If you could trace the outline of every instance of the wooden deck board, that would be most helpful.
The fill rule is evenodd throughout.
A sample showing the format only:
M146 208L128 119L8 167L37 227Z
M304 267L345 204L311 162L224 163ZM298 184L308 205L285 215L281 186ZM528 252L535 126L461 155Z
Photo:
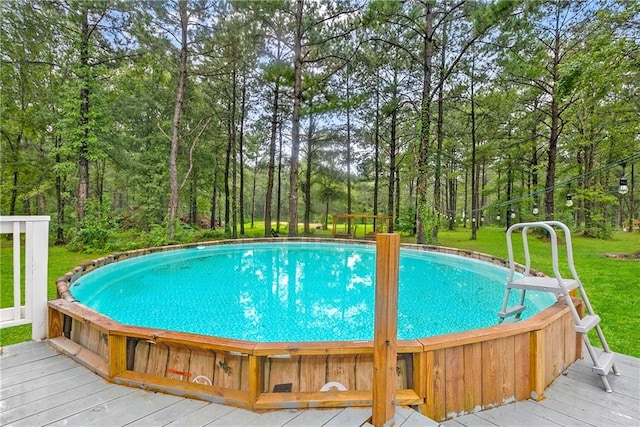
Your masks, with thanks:
M449 427L457 427L461 426L470 427L484 427L488 426L492 427L498 425L485 419L481 417L476 414L471 414L463 417L459 417L441 424L442 426ZM508 426L505 423L504 426Z
M57 394L45 399L41 399L31 405L24 405L11 412L11 424L15 426L23 425L30 426L43 425L65 419L76 414L76 413L95 406L125 394L131 394L131 391L115 389L102 380L98 383L92 383L70 390L63 394Z
M529 426L533 427L538 426L547 425L549 422L540 416L536 414L521 411L513 405L506 405L489 410L477 413L477 416L497 425L522 426Z
M196 410L208 405L207 402L190 399L179 399L178 402L157 410L137 419L133 422L126 425L129 427L145 427L150 426L165 425L185 416Z
M436 427L440 425L437 422L427 419L415 410L409 408L401 407L397 407L395 412L396 416L394 417L397 427Z
M357 426L359 426L371 416L372 412L372 408L350 408L349 411L344 410L340 412L334 417L330 419L327 423L323 424L323 426L330 427Z
M228 408L232 410L227 412L222 416L203 425L210 426L230 426L245 425L251 422L256 418L257 418L261 415L244 409Z
M323 425L331 419L340 413L344 409L338 408L334 408L328 409L311 409L303 411L298 411L297 416L283 425L287 427L306 427L310 425Z
M67 391L87 384L96 383L102 380L84 370L88 375L75 376L63 381L59 381L55 383L46 385L42 387L30 389L22 393L15 394L12 396L2 399L2 412L17 408L20 406L33 404L39 400L48 398L49 396L66 393Z
M152 393L142 390L138 390L133 393L120 396L108 402L88 408L70 417L64 419L62 423L66 426L111 425L127 425L148 413L156 411L182 399L180 397L157 393Z
M171 426L198 425L202 426L220 418L232 411L236 410L236 408L217 404L210 404L208 403L198 408L193 411L186 413L182 416L177 418L166 425Z
M77 364L75 367L46 376L39 377L16 384L14 384L0 390L0 400L10 399L14 396L39 389L44 388L46 393L46 387L55 386L58 382L69 381L79 377L86 378L93 380L98 380L97 377L85 368ZM77 384L82 384L82 380L81 378Z
M78 365L68 358L48 358L38 361L34 361L6 369L8 371L2 370L2 389L18 384L22 382L49 375L62 371L74 368Z
M20 351L20 353L15 353L5 357L0 358L0 369L2 369L3 374L8 369L18 365L22 365L29 362L48 358L55 357L55 353L52 353L49 348L45 346L29 347L25 346L22 344L18 344L23 350L16 349L16 351Z
M298 410L290 409L258 413L213 403L194 400L110 384L66 357L59 354L44 342L30 342L4 348L0 358L0 425L81 425L85 426L164 425L224 426L235 425L266 426L362 426L371 414L371 408L323 409ZM619 354L616 364L622 376L608 376L614 393L604 393L599 377L590 371L590 358L576 362L545 391L545 398L539 402L527 400L456 418L441 424L446 427L475 426L547 425L552 426L640 426L640 359ZM439 425L410 409L398 407L396 411L396 425L404 427Z
M605 393L599 376L591 371L591 359L587 356L572 365L545 390L545 399L538 402L532 400L517 402L498 408L458 417L442 424L446 427L499 425L498 426L516 425L583 426L640 426L640 359L624 355L616 354L616 365L621 373L620 377L610 374L608 378L613 390L613 393Z
M544 425L553 426L567 426L578 427L589 426L589 424L576 418L546 407L535 402L531 401L518 402L518 409L526 414L534 414L544 419Z
M252 419L248 422L242 425L251 426L282 426L295 419L299 412L298 410L288 409L283 410L272 411L261 414L257 417Z

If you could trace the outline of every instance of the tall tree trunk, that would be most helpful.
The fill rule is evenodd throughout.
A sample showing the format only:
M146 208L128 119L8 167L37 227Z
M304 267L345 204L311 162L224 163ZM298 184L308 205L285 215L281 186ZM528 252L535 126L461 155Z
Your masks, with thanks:
M635 187L635 164L631 162L631 168L629 194L629 224L628 231L633 233L633 223L635 216L635 201L634 197Z
M270 233L272 228L271 220L272 204L272 198L274 182L274 176L277 132L278 128L279 88L280 79L279 77L275 80L272 107L271 130L269 149L269 159L267 177L267 186L265 196L265 212L264 216L265 220L265 237L271 237ZM280 196L279 191L278 193L278 199ZM277 173L281 173L279 169Z
M552 79L551 96L551 124L549 140L546 183L545 204L545 216L547 220L554 220L554 190L556 171L557 147L560 130L560 121L559 98L560 74L559 67L561 59L561 32L560 27L562 18L560 7L556 7L555 30L551 75Z
M586 234L591 235L594 231L595 225L592 214L596 208L595 201L590 197L585 197L583 200L585 230ZM595 159L594 158L595 151L592 146L585 146L584 151L584 166L583 173L585 174L589 173L593 168ZM595 187L596 183L596 177L589 176L582 181L583 192Z
M469 169L465 167L464 189L464 198L463 219L462 217L463 223L463 228L467 228L467 222L469 218L468 201L468 193Z
M239 206L240 235L244 236L245 232L244 221L245 223L244 212L244 129L246 110L246 69L243 69L242 94L240 115L240 134L238 140L239 162Z
M329 207L329 198L327 198L325 202L325 207L324 224L324 228L325 230L328 229L328 225Z
M18 195L19 174L18 170L14 170L13 174L12 185L9 214L11 216L15 215Z
M428 167L427 163L429 154L429 138L431 118L431 105L430 97L431 89L433 34L433 4L430 0L425 3L425 12L426 28L423 38L423 83L421 99L420 116L420 137L418 155L418 177L416 189L417 201L416 224L416 240L418 244L425 244L426 242L424 218L425 219L427 204L427 189Z
M169 159L170 194L168 218L168 238L173 239L175 232L175 222L177 215L179 196L178 177L177 164L179 141L179 128L184 99L184 92L186 87L188 46L187 42L188 28L187 0L180 0L179 7L181 34L180 62L179 67L179 76L173 114L171 144Z
M227 119L227 143L225 159L224 178L225 205L224 208L224 230L227 235L231 235L230 218L230 208L231 190L229 182L231 173L232 151L233 140L232 135L232 130L233 124L230 116ZM231 100L228 100L227 109L230 115L231 111Z
M475 62L472 67L470 87L471 101L471 140L472 146L471 169L471 200L472 204L471 209L471 225L472 227L471 240L477 240L477 228L479 220L478 209L478 191L479 169L476 163L476 127L474 82L475 84L474 68Z
M216 211L217 189L217 185L218 167L217 162L214 166L214 173L212 189L211 203L210 216L210 228L215 231L216 225Z
M395 190L394 192L395 196L395 200L394 204L395 208L395 213L394 217L395 227L398 228L400 224L400 210L401 202L400 179L400 168L396 166L395 183Z
M546 220L554 220L554 190L556 170L557 149L558 133L558 103L554 96L551 102L551 125L549 143L547 154L548 154L547 171L545 187L546 187L545 200L545 214Z
M457 208L457 188L458 184L456 176L457 169L457 165L455 159L455 148L452 147L450 151L449 174L447 189L447 196L448 203L447 215L449 216L448 227L449 230L453 230L455 225L456 212Z
M538 190L539 181L538 172L538 165L539 161L538 156L538 149L536 145L537 128L534 124L534 128L532 130L532 136L534 143L532 152L531 165L531 186L529 190L530 193ZM537 194L534 198L533 203L537 206L539 202L539 197Z
M282 131L282 124L280 124L278 130L278 161L277 184L277 190L276 213L276 231L280 232L281 213L282 207L282 186L283 152L282 148L283 144Z
M311 211L311 186L313 147L313 136L314 132L313 113L313 97L310 97L309 102L309 122L307 136L307 152L305 176L304 195L305 195L304 218L304 229L303 233L306 235L310 235L310 226L309 228Z
M89 70L89 43L90 33L88 21L88 11L84 6L81 12L80 49L81 78L80 99L80 119L81 139L78 154L78 182L76 208L76 213L77 221L80 222L84 219L85 213L85 207L89 192L89 163L88 154L89 126L89 112L90 106L89 99L90 95Z
M294 89L293 93L294 99L293 108L292 127L290 176L289 201L289 227L288 234L291 238L297 236L298 212L298 169L300 138L300 113L302 98L302 29L303 7L303 0L297 0L297 6L295 16L296 22L294 40Z
M487 197L485 189L488 182L486 171L486 163L487 161L485 156L483 154L481 164L481 187L478 195L482 195L481 202L478 208L482 207L487 206ZM485 218L482 210L479 212L481 220ZM480 225L484 225L481 221Z
M507 185L506 192L507 190L506 199L511 200L513 196L513 166L510 160L507 173ZM512 222L511 216L512 206L509 204L505 212L506 226L507 230L511 226Z
M350 106L350 96L349 65L347 62L346 69L346 133L347 131L346 140L347 185L347 213L352 214L352 188L351 165L351 135Z
M190 180L189 203L189 223L193 226L198 224L197 201L197 192L198 188L197 177L197 170L193 168L193 172Z
M65 202L64 194L66 190L65 185L65 181L66 181L62 175L62 169L56 169L55 176L56 204L57 219L56 222L56 237L55 244L59 245L64 243L64 236ZM56 151L55 158L55 164L60 165L62 161L59 150L62 144L61 137L57 134L54 138Z
M253 170L252 188L251 205L251 229L255 228L254 227L255 214L256 200L256 188L257 176L258 166L256 161ZM271 230L270 229L270 224L268 229L265 226L265 235L267 230ZM273 175L271 178L273 179Z
M237 224L238 220L237 216L238 210L237 185L237 147L236 143L237 135L236 128L237 92L237 71L234 66L232 73L232 85L231 116L230 121L231 125L231 129L230 139L231 143L232 179L232 202L231 204L232 238L236 239L238 237Z
M394 231L394 223L393 219L394 215L394 203L395 199L394 195L395 185L396 159L396 142L397 134L396 136L397 120L397 105L395 105L391 113L391 120L389 156L389 168L388 191L388 211L387 215L391 218L389 230L390 233ZM397 73L394 71L394 85L393 102L396 103L397 89L396 82L397 84Z
M438 107L436 130L437 147L436 152L434 176L434 206L436 210L436 218L431 229L431 240L437 242L440 213L442 211L440 202L441 196L441 169L442 153L444 134L443 124L444 120L444 84L438 85L438 92L437 109ZM442 82L445 78L447 38L447 19L445 18L442 23L442 40L440 64L442 74L440 78Z
M380 146L380 120L379 89L379 69L376 69L376 90L375 97L376 101L375 108L375 121L374 144L374 183L373 206L373 215L378 215L378 198L380 174L380 160L379 156ZM377 224L374 219L374 230L377 230Z
M95 162L96 165L95 170L96 170L95 177L95 189L96 187L95 194L97 199L100 207L102 207L104 202L104 185L106 170L106 162L104 159L100 159Z

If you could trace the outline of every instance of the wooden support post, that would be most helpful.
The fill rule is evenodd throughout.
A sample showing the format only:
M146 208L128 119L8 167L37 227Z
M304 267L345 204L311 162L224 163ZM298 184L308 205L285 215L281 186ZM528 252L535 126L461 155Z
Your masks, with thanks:
M531 331L530 338L531 340L530 349L530 396L533 400L538 401L544 399L544 391L546 384L546 354L544 330Z
M64 318L63 314L54 308L48 307L49 318L48 325L48 338L53 338L58 337L63 335L63 328Z
M423 351L413 354L413 387L418 397L422 399L422 404L418 405L418 409L421 414L426 414L426 399L427 393L426 389L427 367L427 361L426 352Z
M261 361L262 357L251 354L247 357L249 358L249 403L249 408L253 409L260 394L260 386L262 382L262 366Z
M372 422L375 427L390 426L394 425L396 399L397 331L399 257L400 238L398 234L385 233L377 235L376 240L377 253L376 258L375 318L374 339L373 401Z
M108 354L109 358L108 363L108 376L112 378L126 371L127 367L127 345L125 336L113 335L108 335Z

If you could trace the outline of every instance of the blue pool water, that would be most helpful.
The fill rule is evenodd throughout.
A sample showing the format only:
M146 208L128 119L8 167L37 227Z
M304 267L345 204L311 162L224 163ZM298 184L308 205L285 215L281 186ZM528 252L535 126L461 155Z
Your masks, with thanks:
M269 243L219 245L162 252L134 258L104 266L82 277L72 285L71 292L77 300L103 314L125 324L262 342L290 341L373 340L374 319L375 247L364 245L281 242ZM496 325L508 270L492 264L450 255L402 249L399 276L398 339L414 339ZM556 298L548 294L529 292L526 314L530 316L554 303Z

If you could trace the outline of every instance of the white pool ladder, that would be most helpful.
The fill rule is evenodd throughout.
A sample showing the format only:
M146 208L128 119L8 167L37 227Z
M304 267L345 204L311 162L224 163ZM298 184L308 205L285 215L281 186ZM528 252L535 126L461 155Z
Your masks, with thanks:
M575 331L581 334L586 348L593 362L592 370L599 375L606 391L612 392L607 376L611 371L616 375L620 375L614 364L614 354L609 348L600 325L600 317L594 313L585 290L580 281L573 265L573 258L571 236L569 228L563 223L556 221L543 221L539 222L521 223L512 225L507 231L506 235L510 270L506 286L502 309L498 314L501 322L512 315L518 320L525 309L525 295L527 290L546 292L552 293L563 297L570 308L575 322ZM540 228L547 231L550 239L553 269L554 277L546 277L530 276L530 266L531 262L527 237L528 230L533 228ZM512 236L513 230L522 229L522 235L525 263L524 277L518 279L514 277L516 272L516 265L514 259ZM566 254L568 266L573 278L563 278L560 273L558 263L558 252L557 235L554 227L562 229L566 243ZM581 318L572 302L570 292L577 288L586 309L586 315ZM599 356L589 340L588 332L595 328L603 349ZM520 291L520 297L519 304L508 307L510 293L512 289Z

